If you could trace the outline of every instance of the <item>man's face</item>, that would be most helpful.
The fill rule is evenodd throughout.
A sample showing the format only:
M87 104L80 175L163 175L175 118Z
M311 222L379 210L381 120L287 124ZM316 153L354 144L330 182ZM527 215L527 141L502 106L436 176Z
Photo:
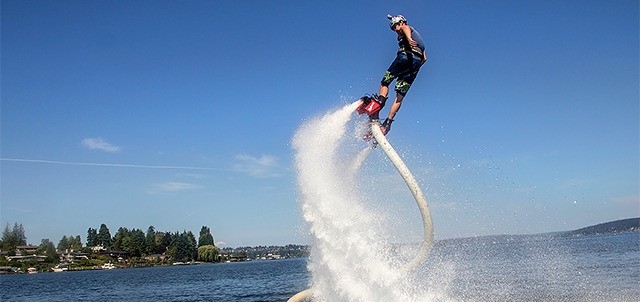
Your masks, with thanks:
M401 30L402 22L400 22L398 23L394 25L393 25L392 29L397 32L400 32Z

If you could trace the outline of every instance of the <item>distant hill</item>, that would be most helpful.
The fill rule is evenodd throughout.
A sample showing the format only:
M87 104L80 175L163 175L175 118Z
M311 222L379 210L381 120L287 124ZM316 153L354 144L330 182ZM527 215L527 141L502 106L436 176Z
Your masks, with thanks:
M590 235L612 233L635 232L640 232L640 218L629 218L631 219L626 219L609 222L595 225L583 228L568 232L571 235Z

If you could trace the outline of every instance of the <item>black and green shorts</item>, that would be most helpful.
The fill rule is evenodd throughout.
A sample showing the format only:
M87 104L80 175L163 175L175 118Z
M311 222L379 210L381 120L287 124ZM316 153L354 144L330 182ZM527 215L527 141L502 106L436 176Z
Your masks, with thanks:
M394 79L396 80L395 87L396 93L405 96L411 85L415 79L419 71L422 64L421 60L417 55L405 52L398 52L398 54L385 73L381 81L381 85L385 86L389 86Z

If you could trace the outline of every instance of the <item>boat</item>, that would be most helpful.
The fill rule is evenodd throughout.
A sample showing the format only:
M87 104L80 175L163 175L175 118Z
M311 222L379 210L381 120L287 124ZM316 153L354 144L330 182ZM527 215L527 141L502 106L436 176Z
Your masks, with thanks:
M110 263L106 263L101 266L102 269L106 269L109 270L117 268L115 266L115 265L109 262Z
M52 268L53 272L63 272L68 270L68 267L61 267L60 265L56 265L56 266Z
M29 274L33 274L38 273L37 269L33 267L31 267L27 269L27 273Z

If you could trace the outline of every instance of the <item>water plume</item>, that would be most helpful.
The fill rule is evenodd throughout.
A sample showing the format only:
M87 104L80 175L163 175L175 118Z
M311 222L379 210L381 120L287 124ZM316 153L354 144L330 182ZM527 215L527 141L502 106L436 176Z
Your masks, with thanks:
M371 148L356 152L345 150L353 136L348 135L348 126L359 101L306 122L296 132L293 139L300 202L304 219L308 222L309 230L313 238L310 259L308 266L312 276L311 280L313 299L320 301L414 301L427 299L426 294L411 285L410 275L394 259L391 246L386 240L384 226L379 224L382 213L377 213L366 207L367 195L358 184L358 170Z

